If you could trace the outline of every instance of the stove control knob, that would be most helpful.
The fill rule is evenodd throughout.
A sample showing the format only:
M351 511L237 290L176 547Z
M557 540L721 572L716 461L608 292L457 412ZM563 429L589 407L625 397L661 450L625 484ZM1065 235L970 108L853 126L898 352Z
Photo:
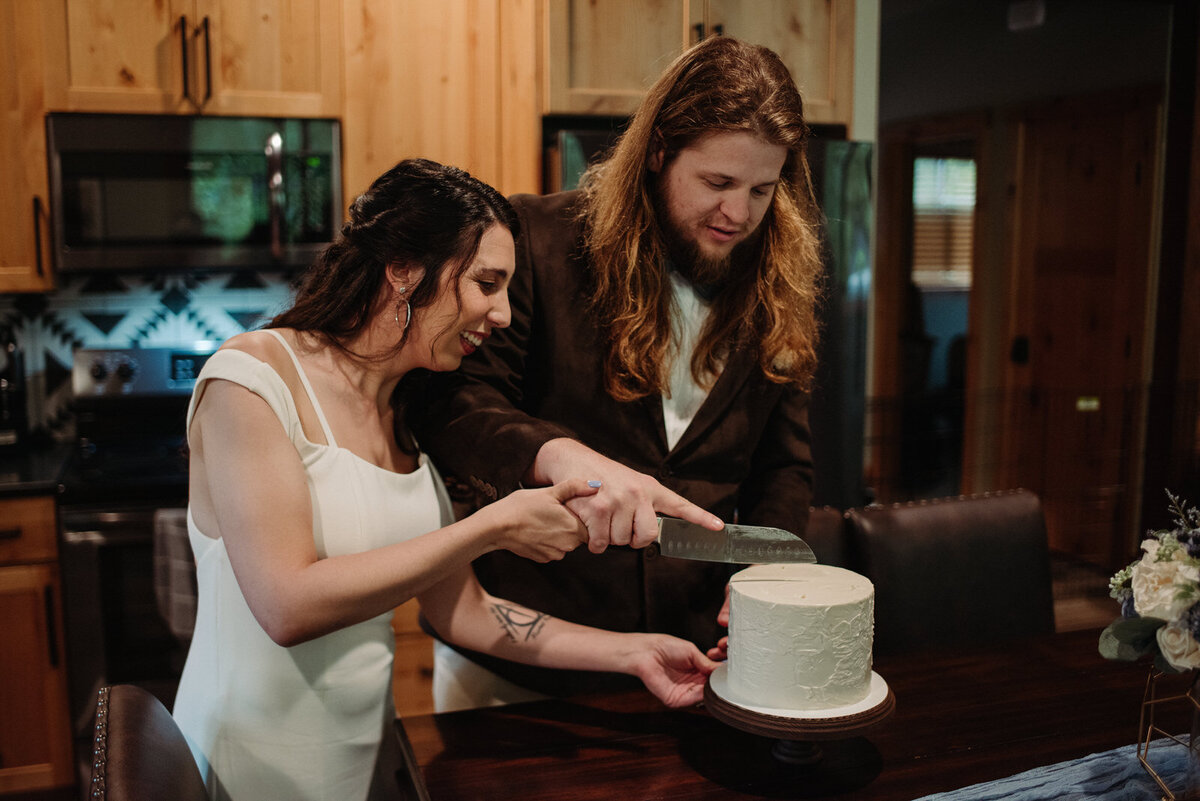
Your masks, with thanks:
M89 373L95 381L100 382L104 381L108 375L108 370L105 364L99 361L92 363Z
M122 362L117 365L115 372L120 381L127 383L136 375L136 369L135 365L129 362Z

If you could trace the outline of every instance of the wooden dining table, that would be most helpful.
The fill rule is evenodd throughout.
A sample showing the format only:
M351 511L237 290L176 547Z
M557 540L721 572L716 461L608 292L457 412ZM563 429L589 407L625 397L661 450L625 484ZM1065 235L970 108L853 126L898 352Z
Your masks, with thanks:
M847 799L905 801L1000 778L1137 742L1140 711L1150 667L1148 662L1113 662L1098 655L1097 630L1064 633L995 645L877 656L874 668L894 694L895 710L870 730L811 744L820 751L812 764L794 764L779 757L778 741L726 725L702 706L670 711L645 691L549 700L407 718L397 727L405 736L432 801L604 799ZM1179 703L1158 705L1157 723L1169 732L1187 733L1192 723L1191 709Z

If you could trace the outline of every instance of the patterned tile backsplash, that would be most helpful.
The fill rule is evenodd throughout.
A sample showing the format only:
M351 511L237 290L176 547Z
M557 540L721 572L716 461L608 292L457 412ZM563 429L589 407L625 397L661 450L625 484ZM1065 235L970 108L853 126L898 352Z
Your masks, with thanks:
M84 347L148 347L189 345L197 341L219 341L260 326L291 303L291 273L241 271L222 273L180 273L145 275L108 274L60 277L56 291L45 294L0 294L0 326L11 327L24 361L29 427L35 438L69 441L74 437L70 376L74 349Z

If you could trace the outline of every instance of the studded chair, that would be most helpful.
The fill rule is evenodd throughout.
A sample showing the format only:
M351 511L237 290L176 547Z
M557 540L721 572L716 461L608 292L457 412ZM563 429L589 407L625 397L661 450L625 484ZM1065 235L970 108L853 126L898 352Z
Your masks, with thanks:
M860 567L857 563L848 532L847 522L842 511L828 506L810 508L809 524L802 537L812 548L818 564L831 565L861 572Z
M969 643L994 642L1054 631L1051 567L1042 509L1038 495L1024 489L978 495L850 509L846 514L853 550L861 557L862 571L875 585L875 653L882 654Z
M87 798L93 801L205 801L207 796L203 780L183 735L162 703L150 693L136 685L119 685L101 687L99 692L95 726L91 784Z

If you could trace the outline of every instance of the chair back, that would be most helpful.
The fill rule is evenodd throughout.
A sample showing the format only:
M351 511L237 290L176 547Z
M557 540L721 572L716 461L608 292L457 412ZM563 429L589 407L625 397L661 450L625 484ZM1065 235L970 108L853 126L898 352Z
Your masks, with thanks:
M97 801L207 801L205 785L185 738L170 714L160 701L149 692L137 686L119 684L100 688L95 723L91 786L88 798Z
M813 550L819 564L836 566L860 572L847 532L847 523L841 510L828 506L810 508L809 520L803 538Z
M862 571L875 585L875 653L883 654L970 643L993 642L1054 631L1053 591L1048 544L1040 500L1029 490L1017 490L986 494L852 509L846 513L853 548L862 560Z

